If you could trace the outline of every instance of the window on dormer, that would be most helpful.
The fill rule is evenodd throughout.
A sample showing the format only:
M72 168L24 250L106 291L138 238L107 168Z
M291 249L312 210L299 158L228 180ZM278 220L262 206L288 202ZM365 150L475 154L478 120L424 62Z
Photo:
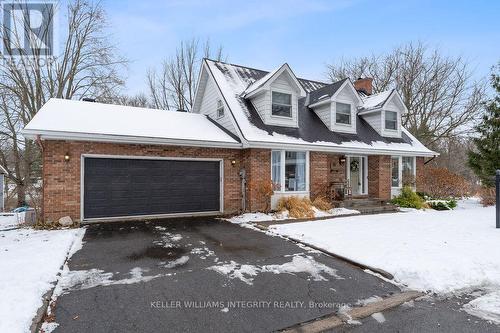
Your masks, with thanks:
M337 102L336 105L336 123L339 124L345 124L350 125L351 123L351 105L349 104Z
M397 112L391 111L385 111L385 129L392 130L397 130Z
M217 100L217 117L220 118L224 116L224 106L222 100Z
M291 102L292 98L291 94L282 93L273 91L272 94L272 116L292 117L292 107Z

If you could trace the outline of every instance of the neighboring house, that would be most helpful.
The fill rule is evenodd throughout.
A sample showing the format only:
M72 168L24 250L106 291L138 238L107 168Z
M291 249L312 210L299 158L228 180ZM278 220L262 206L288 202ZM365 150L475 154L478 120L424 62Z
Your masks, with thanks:
M52 99L47 102L23 131L25 136L38 141L43 148L44 212L45 219L54 220L66 215L78 220L194 214L234 213L242 210L259 211L269 204L274 206L280 197L291 195L314 197L328 193L350 192L351 196L388 199L400 191L405 177L412 183L422 171L425 157L437 155L424 146L401 126L401 117L407 110L399 94L394 90L372 95L371 79L360 79L353 83L348 79L330 84L297 78L287 63L271 72L204 59L202 66L192 113L163 111L79 101ZM274 190L270 203L263 193L272 181Z

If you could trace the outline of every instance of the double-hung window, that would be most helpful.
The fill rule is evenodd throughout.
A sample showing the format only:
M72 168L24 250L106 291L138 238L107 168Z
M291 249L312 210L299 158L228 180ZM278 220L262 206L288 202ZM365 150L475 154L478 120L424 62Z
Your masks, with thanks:
M224 115L224 106L222 100L217 100L217 116L218 118L222 118Z
M392 130L397 130L397 112L391 111L385 111L385 129Z
M275 191L288 192L307 191L307 165L307 153L300 151L273 151L271 164L272 170L272 180Z
M349 104L344 103L336 102L336 123L339 124L345 124L350 125L351 123L351 105Z
M275 116L287 117L292 118L292 95L280 92L272 91L272 115Z

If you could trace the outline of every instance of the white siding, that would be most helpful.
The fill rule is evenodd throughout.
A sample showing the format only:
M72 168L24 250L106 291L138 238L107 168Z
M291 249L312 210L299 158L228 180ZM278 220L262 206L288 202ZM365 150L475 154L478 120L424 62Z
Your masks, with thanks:
M400 104L398 100L397 102L396 99L393 94L393 97L388 101L384 107L383 111L381 112L382 124L382 133L381 131L382 136L389 137L401 137L401 115L402 109ZM397 112L397 129L396 131L392 130L386 130L385 127L385 110Z
M369 125L373 128L380 134L382 134L382 124L381 113L379 112L373 112L375 113L371 113L364 115L361 116L361 117L368 122Z
M251 99L251 102L263 121L266 123L267 117L268 113L269 115L271 111L271 107L270 92L268 91L263 91L263 92L257 95Z
M256 109L265 124L270 125L289 127L298 127L298 97L300 91L295 86L292 80L287 72L284 72L277 77L274 81L270 83L269 89L266 89L250 99L251 102ZM287 93L292 95L292 118L275 116L272 115L272 91Z
M214 120L237 136L237 132L231 118L230 112L226 104L222 98L212 78L209 78L206 83L206 85L202 95L203 96L201 100L199 113L207 115ZM224 116L220 118L217 117L217 102L219 99L223 101L224 105Z
M330 130L331 128L331 118L332 112L330 103L327 103L313 109L314 111L323 122Z
M348 133L356 133L356 127L357 113L358 101L357 96L354 95L354 92L348 84L346 84L341 91L336 94L332 103L332 108L331 130L334 131ZM338 124L335 122L336 118L336 102L345 103L351 105L351 125L342 124Z

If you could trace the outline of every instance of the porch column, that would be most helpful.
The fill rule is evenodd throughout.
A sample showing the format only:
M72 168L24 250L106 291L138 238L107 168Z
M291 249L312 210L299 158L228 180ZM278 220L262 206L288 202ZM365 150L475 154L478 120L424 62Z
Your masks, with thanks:
M377 198L385 200L389 200L391 197L391 157L387 155L373 155L368 157L368 192L369 196L373 198Z

